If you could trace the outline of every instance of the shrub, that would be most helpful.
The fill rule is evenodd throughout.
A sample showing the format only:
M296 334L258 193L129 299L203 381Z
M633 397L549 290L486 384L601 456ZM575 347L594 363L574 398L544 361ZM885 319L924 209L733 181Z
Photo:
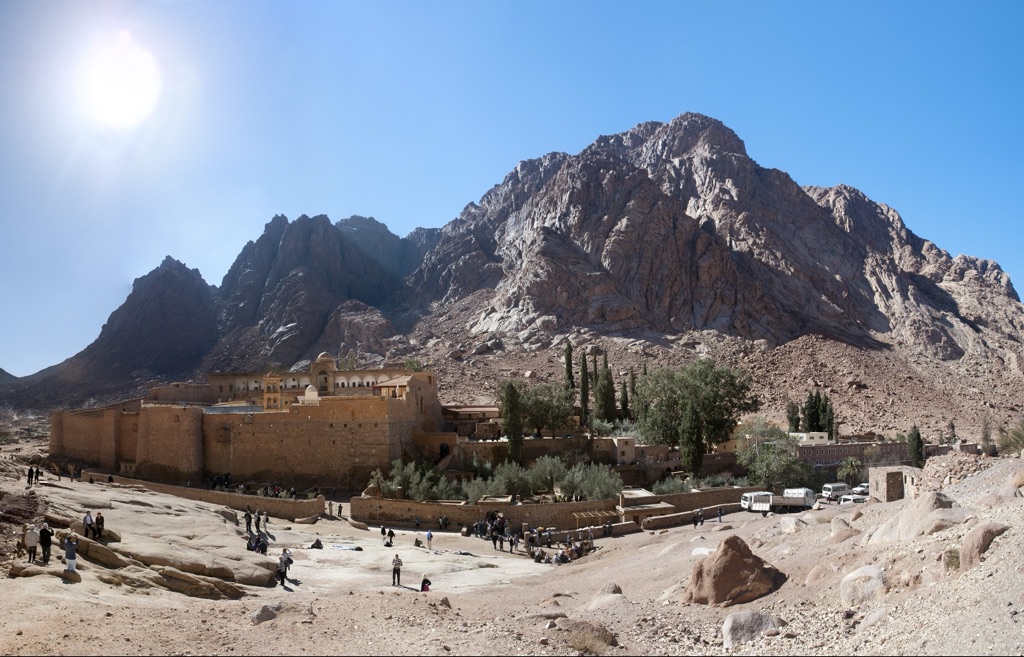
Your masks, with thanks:
M687 493L691 491L690 485L686 482L673 477L670 477L655 483L652 487L652 492L657 495L666 495L680 493Z

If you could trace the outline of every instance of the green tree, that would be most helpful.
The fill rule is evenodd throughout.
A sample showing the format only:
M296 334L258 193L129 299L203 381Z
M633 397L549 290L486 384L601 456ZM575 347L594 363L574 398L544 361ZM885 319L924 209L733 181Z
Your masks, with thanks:
M623 380L620 385L620 415L623 420L627 420L630 418L629 397L627 386L627 382Z
M779 491L789 485L804 484L807 480L806 475L810 467L798 459L798 438L789 435L780 428L759 415L735 429L739 444L736 461L748 471L748 478L751 484L761 486L770 491Z
M636 398L637 377L634 369L630 367L629 374L629 398L631 402L629 415L626 419L632 420L635 419L636 412L634 407Z
M997 443L1000 453L1006 453L1019 452L1024 450L1024 419L1021 419L1016 425L1009 428L999 427Z
M907 437L908 449L913 466L919 468L924 466L924 447L920 432L916 424L914 424L911 429Z
M575 384L573 368L574 367L573 360L572 345L567 341L564 348L565 383L565 387L574 393L576 385Z
M528 471L531 482L531 486L534 491L547 491L553 493L559 481L565 477L567 470L565 463L561 458L545 455L537 459Z
M789 432L800 432L800 406L795 402L788 400L786 407L786 413Z
M558 487L562 495L567 498L580 497L587 500L598 500L615 498L623 488L622 480L618 473L601 464L584 464L580 463L568 470Z
M501 411L503 429L509 443L509 458L517 462L521 459L522 437L525 418L520 387L515 381L505 380L499 386L499 403Z
M839 479L849 484L852 484L861 477L863 466L860 460L852 456L843 459L840 463L837 473Z
M954 421L951 419L948 424L946 429L945 438L947 443L952 444L956 444L958 441L958 437L956 433L956 429Z
M564 387L552 384L538 384L524 389L520 397L524 420L526 424L532 428L539 434L545 429L551 431L553 438L557 431L568 427L573 411L570 399L571 391Z
M692 473L699 472L703 461L703 455L715 445L728 440L741 415L759 409L759 401L751 391L750 375L725 367L719 367L710 359L699 359L681 371L662 369L656 370L640 381L637 392L638 408L645 409L639 418L641 432L648 442L678 445L683 466Z
M581 425L585 427L589 426L589 380L586 361L586 355L582 354L580 360L580 380L581 378L580 387Z
M818 404L815 399L813 393L809 392L803 408L802 421L802 429L806 432L815 432L820 431L820 423L818 413Z
M834 410L830 399L826 402L825 414L823 421L823 430L827 432L828 436L833 440L837 439L837 429L835 419Z
M595 382L594 390L595 404L595 417L602 420L613 423L617 418L615 387L611 371L608 367L605 358L605 364L599 372Z

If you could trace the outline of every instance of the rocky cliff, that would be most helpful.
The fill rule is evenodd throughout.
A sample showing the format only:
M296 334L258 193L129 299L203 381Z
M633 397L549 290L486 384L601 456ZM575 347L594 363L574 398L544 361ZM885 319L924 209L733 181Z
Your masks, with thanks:
M138 391L154 378L201 377L207 371L298 367L323 350L368 365L417 357L440 371L447 401L486 401L494 381L522 368L558 376L561 343L623 350L618 367L677 362L705 353L752 370L765 398L775 405L805 394L808 386L832 387L837 395L865 390L919 391L891 408L890 426L925 404L937 415L956 406L1011 416L1024 381L1024 309L1007 275L993 262L949 254L909 231L896 211L849 187L801 187L782 171L762 167L748 156L742 140L719 120L686 113L669 123L644 123L622 134L601 137L577 155L555 153L523 162L443 229L420 229L400 239L373 218L351 217L333 224L325 217L273 218L256 241L246 244L218 288L207 286L197 273L169 259L140 281L93 345L68 361L29 378L39 394L25 395L27 383L4 386L4 395L15 404L38 398L57 381L75 382L60 399L73 405L96 396L91 386ZM865 429L880 399L860 394ZM957 381L972 381L970 399L958 401Z

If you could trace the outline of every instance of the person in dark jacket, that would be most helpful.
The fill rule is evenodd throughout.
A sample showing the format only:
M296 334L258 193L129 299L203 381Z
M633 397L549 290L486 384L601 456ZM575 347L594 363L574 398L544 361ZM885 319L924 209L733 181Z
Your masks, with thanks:
M78 535L72 532L65 538L64 543L66 566L65 570L73 572L76 570L77 551L78 543Z
M94 535L96 539L100 539L103 537L103 533L105 524L105 520L102 514L102 512L98 512L94 520Z
M41 529L39 531L39 545L41 549L41 555L44 567L49 563L52 544L52 539L54 532L49 528L48 524L44 522Z

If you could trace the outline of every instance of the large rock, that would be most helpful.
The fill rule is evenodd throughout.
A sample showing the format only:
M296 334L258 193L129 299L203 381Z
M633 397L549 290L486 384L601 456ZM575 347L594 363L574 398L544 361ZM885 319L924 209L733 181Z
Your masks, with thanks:
M754 611L742 611L729 614L722 625L723 646L726 650L730 650L738 644L754 641L762 635L767 630L786 626L785 622L778 618Z
M608 646L618 646L616 636L611 631L601 624L596 622L584 620L565 618L558 618L555 621L557 627L564 632L581 634L601 644Z
M876 565L867 565L859 568L845 576L840 583L840 596L843 604L850 606L856 606L882 598L888 590L888 585L885 573Z
M937 532L964 522L974 515L969 510L953 507L954 501L943 493L935 492L926 492L921 495L908 506L867 535L865 541L869 545L889 542L911 540L921 536Z
M785 533L796 533L807 527L808 523L800 518L792 516L783 516L780 520L780 528Z
M773 591L784 582L785 576L752 552L745 542L735 534L723 539L715 553L693 565L690 584L684 597L687 602L715 605L728 606L752 601Z
M982 562L982 556L988 549L995 538L1011 528L1007 525L999 523L991 522L975 526L965 535L961 545L959 562L960 572L964 572Z

